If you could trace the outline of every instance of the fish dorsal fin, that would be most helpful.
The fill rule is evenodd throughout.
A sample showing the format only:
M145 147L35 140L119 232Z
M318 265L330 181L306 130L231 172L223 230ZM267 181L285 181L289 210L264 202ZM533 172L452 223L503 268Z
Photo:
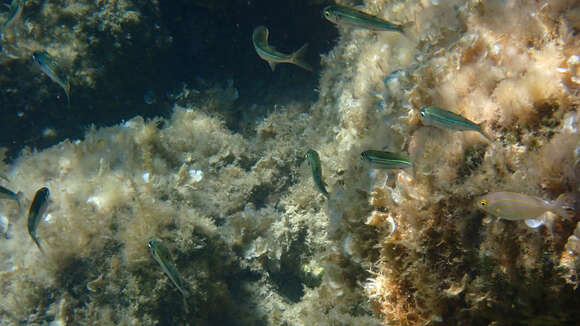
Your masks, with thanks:
M263 28L265 29L264 36L264 41L267 45L268 42L269 36L269 29L265 27Z

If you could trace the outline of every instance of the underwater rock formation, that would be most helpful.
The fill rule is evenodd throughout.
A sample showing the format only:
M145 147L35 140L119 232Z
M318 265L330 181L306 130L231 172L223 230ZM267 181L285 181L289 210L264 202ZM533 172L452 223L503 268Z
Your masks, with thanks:
M320 82L332 84L323 95L337 107L342 116L338 149L352 148L349 158L367 147L408 152L415 166L413 171L390 172L371 171L366 186L373 212L343 213L352 219L337 238L342 239L342 254L367 269L370 275L364 286L376 312L386 323L398 325L419 324L556 324L571 323L579 317L573 303L577 298L576 240L573 235L577 217L571 220L547 213L545 227L530 230L524 223L494 219L475 207L473 198L488 192L513 191L552 200L565 193L577 196L580 184L578 169L580 150L577 110L579 85L575 80L575 58L579 49L578 31L565 17L577 4L564 1L533 3L517 1L466 2L369 3L367 11L390 20L404 21L415 19L417 34L406 39L398 35L343 28L340 44L326 58L327 69ZM430 105L442 106L477 122L481 121L492 142L475 133L460 133L423 126L418 119L419 109ZM373 237L356 235L368 231L362 222L377 227ZM361 175L359 171L343 166L344 170Z
M295 102L277 106L262 120L243 122L251 132L233 133L215 112L215 106L232 106L238 95L233 87L200 96L178 95L172 117L147 120L137 117L114 127L88 130L84 140L65 141L41 152L26 150L12 164L1 163L0 174L7 176L6 187L22 192L21 205L27 208L37 188L49 187L52 200L36 234L46 253L41 253L26 232L26 219L15 201L0 200L4 236L0 241L0 325L28 324L38 325L404 325L573 324L580 316L577 307L580 258L578 215L568 219L546 212L543 226L531 230L524 222L498 219L477 208L474 198L490 192L516 192L552 201L565 194L574 200L580 190L580 143L578 105L580 55L577 4L572 1L375 1L358 9L390 21L416 23L407 35L337 25L342 35L334 49L324 56L317 103ZM422 107L441 106L482 125L490 141L477 132L444 130L422 125L418 116ZM371 149L409 154L414 166L403 170L375 170L360 159L361 152ZM147 241L154 236L164 242L181 277L186 300L147 251ZM318 192L304 157L310 147L319 153L328 199Z

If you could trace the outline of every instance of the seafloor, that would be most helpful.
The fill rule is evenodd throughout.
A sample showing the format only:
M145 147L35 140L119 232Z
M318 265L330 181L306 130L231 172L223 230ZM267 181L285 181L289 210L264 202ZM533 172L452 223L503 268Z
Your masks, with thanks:
M13 21L8 8L0 14L3 22L0 57L1 144L0 184L16 193L19 200L0 198L0 325L577 325L580 318L580 217L580 120L578 113L580 82L580 3L571 0L507 1L337 1L341 4L408 27L403 33L332 24L320 14L329 1L63 1L12 1L24 7ZM521 214L521 220L500 219L477 207L478 196L502 192L525 194L552 208L539 217ZM284 63L271 70L252 48L251 31L258 25L269 26L271 44L286 54L309 42L306 61L314 67L313 73ZM482 125L482 132L440 129L421 121L420 109L437 105ZM359 158L366 149L408 154L413 168L380 170ZM42 252L31 238L30 206L38 188L50 188L48 207L35 229ZM41 50L53 57L55 72L71 84L70 96L30 58ZM158 238L168 249L166 257L182 281L171 280L147 245L150 238ZM328 198L317 189L304 154L311 148L319 153ZM544 223L531 229L524 220L532 216ZM531 199L515 212L533 211ZM558 214L564 197L568 214Z

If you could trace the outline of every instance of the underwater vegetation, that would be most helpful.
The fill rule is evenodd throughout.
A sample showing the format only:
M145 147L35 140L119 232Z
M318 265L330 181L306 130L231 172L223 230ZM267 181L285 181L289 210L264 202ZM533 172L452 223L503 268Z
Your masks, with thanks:
M24 149L15 160L8 162L2 149L0 201L0 325L566 325L573 325L580 318L578 285L580 281L580 116L580 4L574 1L373 1L341 1L322 9L322 14L341 34L331 52L321 54L317 101L295 99L277 104L259 118L230 113L244 96L231 82L199 91L185 84L168 97L175 102L170 117L146 119L138 116L113 126L87 129L83 140L66 140L43 150ZM82 85L104 71L85 74L93 64L58 42L43 51L15 21L8 24L21 39L15 48L23 58L42 51L80 68L58 76L62 84L45 71L53 86ZM267 44L268 28L259 26L245 37L257 62L273 65L283 62L298 63ZM130 25L123 14L104 17L100 29L122 35ZM24 7L44 8L42 14L55 19L49 26L58 29L60 11L31 0ZM126 13L130 2L97 2L97 6L116 7L99 13ZM80 3L62 7L75 14L81 9L92 20L92 5ZM73 38L85 55L97 39ZM139 91L137 97L151 107L157 105L152 93ZM129 15L141 24L149 19L136 10ZM207 6L213 10L228 8L224 1ZM229 128L237 118L243 130ZM80 35L98 27L88 24ZM17 60L6 55L4 65Z

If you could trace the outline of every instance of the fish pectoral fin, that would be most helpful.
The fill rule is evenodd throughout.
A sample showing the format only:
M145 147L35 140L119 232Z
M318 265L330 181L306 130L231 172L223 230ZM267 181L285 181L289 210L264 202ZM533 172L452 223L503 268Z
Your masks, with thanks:
M272 71L275 71L275 66L276 68L277 63L273 61L267 61Z
M530 218L525 220L526 225L531 228L537 228L544 224L546 222L542 219L540 219Z

